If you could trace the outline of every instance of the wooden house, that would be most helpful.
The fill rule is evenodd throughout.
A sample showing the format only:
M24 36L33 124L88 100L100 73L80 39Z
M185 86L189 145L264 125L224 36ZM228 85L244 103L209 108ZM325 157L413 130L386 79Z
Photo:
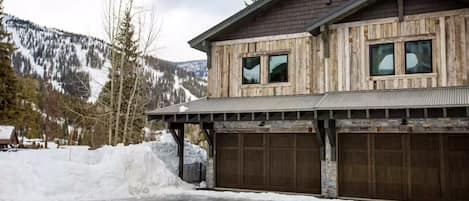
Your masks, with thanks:
M17 134L15 131L15 128L12 126L1 126L0 124L0 150L3 149L12 147L16 147L20 144L19 141Z
M190 41L191 46L208 54L208 98L148 112L149 120L164 120L175 137L183 146L184 124L200 124L211 146L207 177L209 187L219 189L242 189L302 193L326 197L339 198L393 200L469 200L469 0L259 0Z

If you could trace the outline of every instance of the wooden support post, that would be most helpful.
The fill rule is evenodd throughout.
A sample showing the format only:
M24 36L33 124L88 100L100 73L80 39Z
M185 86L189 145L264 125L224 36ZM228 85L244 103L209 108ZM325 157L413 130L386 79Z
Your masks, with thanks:
M325 149L325 135L324 120L316 120L314 123L315 128L316 132L316 137L320 146L320 157L322 161L324 161L326 160Z
M325 123L325 128L328 139L331 146L331 161L336 161L336 140L337 136L336 125L336 120L327 120Z
M179 176L182 180L183 179L184 163L184 126L181 130L180 128L178 132L179 142L179 147L178 145L179 151Z
M208 145L209 143L209 157L213 157L214 153L213 147L214 143L214 132L215 134L213 127L214 129L213 123L201 123L200 127L201 127L202 132L203 132L207 139Z
M322 39L324 50L324 58L326 58L326 59L330 57L330 51L329 28L327 25L321 27Z
M169 129L174 138L178 145L179 167L178 165L179 175L179 176L182 180L184 175L184 173L183 175L184 167L184 124L182 123L170 123L169 125ZM177 129L177 133L176 131Z

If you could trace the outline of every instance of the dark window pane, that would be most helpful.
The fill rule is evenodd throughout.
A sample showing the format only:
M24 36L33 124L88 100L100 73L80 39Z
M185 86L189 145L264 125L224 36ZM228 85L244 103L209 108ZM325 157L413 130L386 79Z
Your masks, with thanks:
M419 73L431 73L432 71L432 42L429 40L425 41L406 42L405 47L406 45L406 73L408 74Z
M394 44L380 44L378 45L374 45L370 46L370 72L371 76L395 75L394 62Z
M288 55L279 55L275 56L270 56L269 63L269 82L273 83L278 82L288 82Z
M248 58L243 58L243 84L260 84L260 65L261 67L260 57L250 57Z

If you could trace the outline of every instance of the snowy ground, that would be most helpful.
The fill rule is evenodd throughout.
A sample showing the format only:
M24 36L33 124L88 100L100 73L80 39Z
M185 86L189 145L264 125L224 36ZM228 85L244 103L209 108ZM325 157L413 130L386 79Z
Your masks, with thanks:
M176 144L169 134L164 134L158 142L148 143L126 147L121 146L115 147L106 147L90 152L87 147L68 147L61 149L19 151L15 152L0 152L0 201L114 201L201 201L205 200L230 201L244 200L273 201L317 201L317 198L302 196L290 196L268 193L242 193L203 191L195 190L196 186L184 182L176 176L177 162ZM206 152L197 146L187 144L185 151L185 163L206 162Z

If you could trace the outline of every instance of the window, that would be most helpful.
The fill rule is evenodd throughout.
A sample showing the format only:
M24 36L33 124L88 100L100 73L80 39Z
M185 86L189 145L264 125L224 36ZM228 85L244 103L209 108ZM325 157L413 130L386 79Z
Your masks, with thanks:
M260 84L261 61L260 57L246 57L248 58L243 58L243 79L242 83L245 84Z
M269 83L288 82L288 55L277 55L273 56L269 56Z
M426 40L424 41L419 41L407 42L405 43L406 55L406 74L425 73L432 73L432 40Z
M391 44L384 44L374 45L370 46L370 72L371 76L378 76L393 75L395 74L394 53L394 44L390 43Z

